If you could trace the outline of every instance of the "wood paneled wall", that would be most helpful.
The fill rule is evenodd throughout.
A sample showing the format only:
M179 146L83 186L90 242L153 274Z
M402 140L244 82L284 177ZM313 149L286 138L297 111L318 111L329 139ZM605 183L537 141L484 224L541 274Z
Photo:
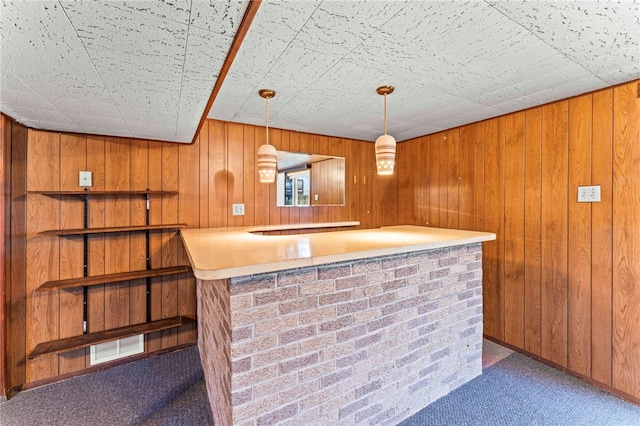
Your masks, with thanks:
M330 159L313 163L311 170L311 205L341 205L345 203L345 159L332 158Z
M0 375L2 375L0 395L10 395L12 387L23 382L25 374L25 339L24 332L26 320L26 299L25 290L26 256L25 223L26 201L24 195L26 184L26 162L27 128L1 114L0 119L0 131L2 135L3 166L2 181L3 218L4 226L1 233L4 252L2 259L3 273L0 282L0 301L1 307L0 323L2 339L0 343ZM15 235L22 235L22 238L14 238Z
M8 256L7 245L11 243L7 238L9 225L7 219L10 213L10 178L7 178L7 174L10 169L11 131L11 122L4 115L0 115L0 260L0 372L0 396L4 396L8 387L6 376L7 376L6 347L6 313L7 307L6 302L6 290L5 283L6 281Z
M397 177L399 200L397 222L495 232L498 240L484 244L484 330L487 335L638 399L640 395L640 119L639 82L627 84L403 142L398 147ZM602 202L597 203L577 203L578 185L601 185Z
M77 189L77 172L84 169L94 171L94 189L178 189L179 196L153 199L151 223L186 222L191 228L359 220L362 228L406 224L492 231L498 240L484 244L484 318L486 335L631 396L640 399L640 142L638 82L623 85L399 143L395 175L376 175L373 143L272 129L271 142L279 149L346 157L345 206L276 207L275 186L258 183L253 158L265 138L265 128L208 120L193 146L28 130L27 153L16 150L16 165L23 158L27 189ZM26 232L26 282L12 281L10 291L23 292L26 314L25 322L9 319L8 330L25 353L41 340L78 333L80 308L72 291L35 295L33 289L45 280L79 275L79 241L36 235L40 229L78 226L78 200L29 195L23 204ZM140 307L143 300L140 282L91 289L90 329L100 329L142 320ZM90 238L90 274L142 268L139 236L114 238L99 236ZM155 278L151 307L153 319L195 312L193 282L189 276ZM50 355L25 363L24 356L9 366L13 384L54 376L87 367L85 351L60 355ZM140 222L143 207L134 196L92 201L89 223L111 225ZM179 239L174 231L153 234L152 264L164 266L188 263ZM147 351L170 347L196 338L193 329L149 335ZM602 185L602 203L576 203L577 185ZM231 204L245 203L245 216L232 216ZM21 230L11 225L11 242L16 241ZM19 196L19 180L11 190Z
M78 171L93 171L93 190L178 190L178 196L152 196L150 218L152 224L187 222L189 227L217 227L319 222L365 219L363 226L377 226L386 214L380 209L383 193L373 194L376 179L372 166L360 171L360 160L373 162L372 143L272 129L271 142L279 149L353 158L346 161L348 180L346 203L342 206L276 207L275 184L259 184L254 164L255 151L265 140L264 128L207 120L194 145L182 145L132 139L71 134L22 129L23 150L15 150L12 166L24 177L15 181L12 195L23 202L14 204L25 219L12 225L11 241L24 242L24 274L11 282L15 307L24 306L23 320L9 320L14 355L10 360L11 386L43 380L89 368L89 349L84 349L26 360L25 356L39 342L82 334L82 288L53 292L35 292L44 281L83 276L83 246L81 237L61 237L39 234L44 230L83 227L82 200L72 196L53 197L36 194L25 195L25 191L78 190ZM98 331L145 321L145 279L123 283L93 286L88 289L88 331ZM142 233L89 236L89 276L145 269L145 241ZM195 286L191 275L152 278L150 314L153 320L178 315L195 316ZM90 199L88 220L91 227L145 224L145 201L141 196L122 196ZM151 267L166 267L189 263L176 231L151 232ZM182 329L149 334L146 339L146 352L161 350L194 341L195 329L186 326ZM245 216L232 216L231 206L235 203L245 203Z

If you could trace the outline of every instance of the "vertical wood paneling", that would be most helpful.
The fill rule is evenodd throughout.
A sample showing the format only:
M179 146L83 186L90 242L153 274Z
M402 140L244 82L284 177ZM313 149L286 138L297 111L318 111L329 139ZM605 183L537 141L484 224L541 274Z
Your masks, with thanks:
M525 277L524 286L525 295L524 328L524 349L536 355L540 355L541 341L541 212L542 186L541 175L542 171L541 132L541 108L533 108L525 112L526 127L525 132L525 157L524 172L525 176L524 191L524 224L525 238L524 257L525 261L524 270Z
M366 202L364 207L366 208L367 227L376 227L378 223L375 221L378 219L374 210L374 204L376 199L375 195L379 188L376 184L377 169L375 161L375 147L373 144L369 145L367 144L364 148L364 163L361 160L361 167L364 165L363 169L364 175L364 185L361 189L365 191Z
M335 176L345 176L344 159L332 158L326 160L317 162L312 165L310 174L312 185L314 189L314 194L317 194L317 201L312 199L311 204L314 205L320 202L327 211L338 210L326 205L338 206L344 204L344 181L341 179L335 179ZM340 221L342 217L327 217L327 221ZM290 217L286 216L287 223ZM291 208L282 208L288 210Z
M485 122L477 123L476 135L475 154L475 169L474 204L474 229L478 231L484 231L484 219L485 173L484 161L485 143L485 138L484 134Z
M87 170L92 171L92 177L93 191L105 191L105 154L106 146L104 137L87 136ZM100 285L88 287L88 322L87 327L88 333L105 330L105 285ZM97 234L88 236L88 276L105 275L105 235ZM90 197L88 204L89 209L88 222L89 227L105 227L105 217L106 201L104 197ZM87 366L89 362L87 353Z
M344 207L346 203L345 185L335 185L339 193L337 197L340 201L334 206L330 207L330 215L331 221L340 221L347 220L348 216L348 211ZM349 152L349 148L343 139L333 137L335 138L331 138L331 155L344 158ZM338 175L334 175L332 179L337 180L335 177L341 175L346 177L346 160L337 164L337 171ZM397 190L394 195L397 197ZM393 202L397 200L392 200Z
M397 214L396 220L400 223L405 223L409 224L414 222L414 215L417 210L417 201L413 188L418 188L418 185L411 185L411 163L412 153L419 144L400 144L397 146L396 157L395 172L398 176L398 181Z
M199 221L199 210L193 207L199 205L200 191L199 180L201 175L198 167L178 167L178 223L185 223L191 228L197 228ZM191 316L196 312L195 289L195 281L190 273L177 275L178 309L178 315ZM180 145L178 154L180 164L189 165L199 164L200 145L203 141L199 137L193 145ZM178 343L181 344L193 341L197 338L197 330L195 324L189 324L178 330ZM178 265L190 265L189 260L181 239L178 239Z
M441 227L446 228L448 223L448 213L447 209L448 203L448 186L449 168L451 165L448 160L449 144L448 132L443 132L436 135L437 141L437 148L439 152L439 156L440 160L438 185L439 189L438 210L438 226Z
M593 94L592 149L592 170L591 177L592 183L601 185L601 202L592 204L592 221L591 225L592 239L591 265L592 291L591 299L592 303L592 322L591 326L592 338L591 345L592 377L596 380L611 386L612 374L612 293L613 211L613 139L612 135L613 125L613 89L608 89Z
M39 235L39 232L50 229L57 229L59 222L58 200L42 195L33 195L27 204L27 242L26 265L27 303L26 346L27 352L31 352L37 343L59 339L59 298L57 292L35 292L35 289L48 280L56 280L59 276L59 237L47 235ZM33 191L42 190L59 190L60 156L60 145L58 133L29 130L27 152L27 190ZM37 358L27 364L27 381L32 381L58 374L58 354L47 354Z
M130 190L146 190L149 186L148 178L149 174L148 141L142 140L132 140L130 154ZM146 322L146 279L139 279L129 281L129 316L131 325ZM146 236L142 233L132 233L129 236L130 246L129 270L133 271L146 269ZM130 220L132 224L144 224L146 220L146 199L142 196L132 196L130 200Z
M493 337L503 339L504 291L504 222L502 213L504 208L504 145L505 141L504 126L504 116L484 122L484 230L496 233L498 239L484 244L483 263L483 268L485 276L483 284L483 311L485 318L485 333Z
M239 226L243 226L244 222L244 216L233 216L232 211L232 204L238 204L243 203L244 193L243 189L244 179L244 175L243 171L244 165L244 138L243 125L234 123L228 123L227 162L227 198L228 202L227 215L227 222L229 227Z
M209 152L209 134L210 120L207 120L201 128L198 138L197 144L199 148L199 192L198 203L199 221L198 226L204 228L209 227L209 194L209 160L208 156Z
M245 207L244 226L251 226L255 224L255 212L256 208L255 199L255 179L257 172L255 165L256 152L255 151L255 128L252 126L244 126L243 133L243 153L244 157L243 170L243 185L244 193L243 200Z
M542 337L541 352L543 357L563 366L567 365L567 262L568 252L567 241L568 235L567 222L568 184L568 127L567 123L568 101L563 101L546 105L542 109L542 232L542 276L541 311Z
M27 235L27 226L25 214L27 207L26 191L27 133L26 127L14 122L9 123L8 118L5 122L7 126L5 136L5 143L10 143L10 163L7 167L11 174L6 184L10 185L10 214L7 226L7 236L11 238L7 245L6 271L8 279L5 283L6 301L5 305L6 335L10 344L2 342L6 352L6 367L5 386L10 389L26 381L26 366L24 361L26 354L26 347L25 334L27 329L26 312L27 291L26 274L27 243L25 238L13 238L14 235Z
M373 144L280 130L279 145L298 152L314 152L316 147L331 156L341 152L347 159L348 181L352 173L357 179L347 185L346 207L319 207L279 210L271 203L271 188L258 183L253 163L256 149L264 142L264 128L237 124L237 136L231 137L230 123L207 121L195 145L175 147L162 143L86 136L86 169L93 171L94 190L110 189L121 176L115 166L114 153L123 150L129 158L130 189L144 186L145 158L150 189L179 189L178 197L152 197L151 223L185 221L191 226L227 226L239 220L228 215L234 198L245 204L244 224L267 224L275 214L280 222L310 222L321 218L361 220L363 227L415 222L435 226L452 226L497 232L498 242L484 244L485 332L561 365L587 372L596 380L636 396L640 364L634 351L638 346L638 243L638 184L638 108L637 83L614 89L593 93L592 121L584 120L582 97L544 106L517 113L400 143L396 175L385 181L375 175ZM71 258L59 248L74 242L36 235L38 231L70 225L72 201L29 194L27 205L26 281L28 290L25 349L30 351L37 342L59 337L66 326L60 314L65 302L56 294L33 295L33 288L46 280L63 276L73 269ZM77 178L77 171L62 171L71 153L57 133L29 131L26 176L31 190L58 189ZM181 276L152 279L152 318L193 312L193 278ZM118 239L97 235L89 238L89 274L100 275L117 266L133 269L139 261L135 235L128 238L129 256L119 263L111 249L105 250L105 239L110 247ZM585 133L593 133L591 182L602 187L602 202L591 204L591 226L584 235L580 229L589 225L582 212L574 211L575 187L585 174ZM106 226L119 203L124 201L130 223L139 221L138 198L92 199L89 218L91 226ZM152 232L151 257L153 267L186 261L180 241L160 232ZM44 356L27 362L28 381L53 376L71 367L62 356ZM89 293L89 330L103 329L113 314L105 311L105 286L94 286ZM182 330L178 336L159 333L147 336L147 351L193 340L193 330ZM139 296L130 284L124 314L134 322ZM591 289L585 293L582 260L591 264ZM582 323L588 297L591 301L591 319ZM241 167L231 164L240 153L243 159ZM577 314L580 318L580 329L572 329ZM580 338L591 328L592 340ZM590 250L585 249L585 235L591 240ZM229 187L229 175L234 175L233 189ZM575 246L585 257L574 256ZM242 187L242 195L237 199L236 188ZM408 193L410 208L403 207Z
M8 328L6 324L7 318L11 313L11 268L10 232L11 222L10 218L11 202L10 196L11 192L10 184L11 176L11 121L0 113L0 281L2 285L0 292L0 396L5 396L11 384L8 374L7 353L6 345Z
M300 152L300 133L296 132L292 132L289 136L289 150L292 152ZM290 209L289 218L292 223L301 223L300 217L301 207L294 207ZM255 169L251 167L251 173L256 173Z
M313 137L313 153L323 155L331 155L330 141L327 136L315 135ZM329 207L323 206L317 206L313 208L313 222L326 222L330 221L330 216ZM326 182L314 182L312 178L311 183L311 204L313 205L315 197L320 196L319 189L326 186ZM270 203L270 205L275 205L275 196ZM374 208L377 212L379 210L379 206L375 206L374 202Z
M129 190L131 177L130 170L130 141L113 138L106 138L105 175L105 190ZM129 325L129 281L105 286L105 328L109 329ZM126 233L118 233L105 238L105 274L129 271L130 245L130 236ZM109 197L106 202L105 215L105 226L127 226L131 224L130 217L130 200L128 195Z
M569 100L569 158L568 231L568 249L570 254L568 264L568 335L568 367L574 371L589 376L591 372L591 211L591 203L578 203L575 194L579 185L591 185L591 135L592 113L592 95L585 95Z
M447 192L447 228L459 228L459 188L461 179L460 172L460 151L459 132L457 128L447 132L448 158L448 163L449 167L448 171Z
M441 187L440 182L440 165L442 162L440 155L440 145L438 135L430 135L428 143L429 167L429 222L429 226L436 227L440 226L439 216L440 194Z
M349 212L349 220L359 220L360 214L360 206L361 202L359 189L362 184L362 177L360 161L361 161L360 152L360 145L355 141L351 141L349 155L346 156L347 168L346 177L346 182L347 200Z
M613 102L614 114L613 130L614 144L613 173L614 188L613 195L613 289L613 387L636 396L640 395L640 309L640 239L638 235L640 225L640 119L639 82L613 88L614 98Z
M477 126L475 123L459 128L459 150L460 154L459 165L459 213L459 220L458 227L461 229L470 230L474 230L474 207L473 203L475 198L474 192L475 184L475 178L474 174L475 168L475 155L476 133Z
M423 137L418 139L417 143L411 144L411 160L409 172L412 185L414 192L414 217L411 224L420 225L424 226L429 224L429 208L430 204L429 191L429 178L430 162L428 137Z
M377 174L377 167L374 165L370 170L367 180L369 184L369 188L371 199L371 203L369 206L369 217L372 228L380 225L382 220L383 212L387 204L384 199L384 195L388 193L389 189L389 184L390 176L381 176Z
M290 132L285 131L281 131L279 136L280 140L279 149L285 151L291 151L289 143L289 136ZM279 208L280 215L279 219L280 223L290 223L290 213L293 208ZM277 198L277 187L274 187L276 194L276 200Z
M525 180L523 165L525 161L525 113L521 112L505 116L505 184L504 207L504 302L505 318L510 318L504 324L504 341L521 348L524 344L524 336L525 284L524 280L525 250L524 194Z
M79 190L78 170L86 170L86 137L74 135L60 134L60 157L65 159L64 166L60 168L60 190ZM83 333L83 288L59 290L60 313L65 313L60 316L60 338L75 336ZM59 260L60 270L59 279L83 277L83 240L81 236L72 238L59 238ZM60 228L80 228L84 226L82 201L77 197L61 197L59 202L60 208ZM59 355L59 374L80 369L85 366L85 349L80 349Z
M289 132L289 152L300 152L300 133L296 132ZM300 223L300 207L290 207L289 210L289 223ZM253 202L253 195L252 198L252 204ZM255 173L255 171L252 172Z
M149 147L148 157L149 161L149 189L154 190L163 190L163 178L162 143L149 141L148 145ZM150 290L151 305L150 310L151 320L157 320L163 318L162 277L155 277L151 279ZM163 240L161 232L150 232L150 262L152 268L160 268L163 264L162 248ZM163 219L162 210L164 205L163 200L164 197L151 197L150 201L149 220L150 224L161 224ZM157 332L146 335L146 351L152 351L162 349L162 332Z
M256 206L255 215L255 224L260 225L269 224L270 209L275 207L270 205L270 191L269 184L261 183L256 172L254 175L254 186L255 190L254 205ZM254 134L255 139L254 144L254 149L256 153L261 145L266 144L266 133L257 129Z
M178 146L174 144L162 144L162 190L178 191L178 176L179 154ZM178 315L178 289L176 276L169 275L162 277L162 319ZM180 238L177 230L162 230L161 235L162 267L178 266L178 243ZM162 201L162 223L178 223L178 196L163 196ZM162 347L167 348L177 344L177 329L162 330Z
M270 224L281 224L281 213L282 207L277 207L277 187L275 183L260 183L268 193L268 222ZM281 146L281 140L282 132L277 129L270 129L270 143L278 150Z
M371 218L372 192L372 182L371 178L373 169L375 164L372 167L371 163L375 158L374 149L366 146L360 151L360 183L360 211L358 216L361 223L361 228L369 228L373 226Z
M208 207L209 215L209 227L222 227L227 226L227 207L228 203L227 194L227 185L228 181L226 145L227 129L224 123L212 120L209 124L209 149L208 156L209 162L208 166L209 172L208 178L209 182L209 203Z
M300 145L300 152L307 153L313 153L313 135L304 133L300 135L299 141ZM314 208L304 207L306 208L301 208L299 213L300 219L300 223L313 223ZM256 130L256 133L261 133L260 130ZM268 204L265 208L269 208Z
M231 202L244 202L246 211L254 219L269 223L269 211L278 212L270 202L271 193L258 185L253 162L256 146L263 143L261 128L209 121L193 146L105 137L61 135L49 132L34 132L28 139L32 156L23 170L32 179L30 190L77 189L77 171L90 170L94 174L92 191L111 190L179 190L179 196L151 196L150 224L185 222L190 226L227 226L237 220L229 215ZM88 332L146 321L146 280L130 281L89 287ZM63 295L39 292L36 300L32 293L30 313L48 326L28 330L29 344L81 333L81 290L64 290ZM98 234L89 237L89 275L144 269L146 265L144 233ZM359 200L361 193L367 194L370 218L373 198L373 144L347 140L275 130L279 147L314 153L314 145L327 155L348 156L354 151L358 158L354 172L369 177L365 191L353 190ZM36 235L37 241L30 246L38 263L48 277L29 278L32 289L46 280L82 275L81 240L77 237L62 238ZM195 316L195 282L190 274L152 278L150 311L152 320L176 314ZM30 224L37 231L82 225L82 203L78 198L29 195ZM89 227L141 224L145 222L146 202L142 196L91 197L89 201ZM39 357L28 362L29 381L78 370L88 366L88 349L74 353ZM151 267L159 267L187 263L187 258L176 232L152 231L150 235ZM146 351L152 351L195 340L195 328L149 334L146 338ZM290 222L312 222L315 207L279 210L279 220ZM343 220L352 217L345 206L331 206L316 214L329 220ZM395 202L388 202L390 208L378 211L376 221L369 221L372 227L394 215ZM51 259L52 266L42 266L50 260L39 255L43 249ZM352 219L359 219L361 205L357 205ZM367 160L363 171L359 168L361 154ZM383 194L387 197L396 191L393 178L393 188ZM43 209L51 214L51 218L41 214L35 215ZM30 253L27 260L36 259Z

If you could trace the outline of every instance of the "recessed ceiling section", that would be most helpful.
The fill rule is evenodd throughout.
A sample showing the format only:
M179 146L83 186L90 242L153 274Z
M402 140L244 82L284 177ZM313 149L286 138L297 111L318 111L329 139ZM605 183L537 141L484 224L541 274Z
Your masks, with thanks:
M373 141L382 131L381 110L375 88L387 84L395 85L394 96L388 98L389 131L400 141L640 78L639 50L640 16L637 2L563 2L477 1L463 2L441 1L415 1L334 2L263 1L235 61L209 114L210 118L264 125L263 105L257 95L258 90L267 86L279 93L270 103L270 125L280 128Z
M171 2L161 1L2 2L0 110L29 127L43 129L184 142L192 140L218 75L246 9L248 1L221 0L203 1L180 0Z

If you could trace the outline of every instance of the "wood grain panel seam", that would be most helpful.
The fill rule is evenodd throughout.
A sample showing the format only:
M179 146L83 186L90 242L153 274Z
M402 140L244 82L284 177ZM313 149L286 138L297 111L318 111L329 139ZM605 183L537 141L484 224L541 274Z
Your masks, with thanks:
M615 306L613 293L615 289L614 255L615 249L615 216L614 212L615 200L615 160L616 153L615 128L616 130L615 122L616 100L615 89L611 89L611 177L611 296L609 300L609 305L611 309L611 321L609 325L611 336L611 355L609 360L611 365L611 385L613 386L615 379L615 324L614 317L615 315L613 310ZM637 88L640 92L640 81Z
M500 296L502 300L500 312L500 321L502 324L500 327L500 333L502 336L502 340L505 340L506 327L505 322L507 305L506 292L506 266L505 257L507 253L506 236L506 217L505 213L507 204L507 165L507 119L502 119L502 140L500 141L502 145L502 152L500 169L502 174L502 198L500 207L502 211L502 248L501 246L502 252L501 256L502 261L500 270L498 272L503 278L498 277L498 286L502 285Z
M610 285L611 289L609 303L611 315L610 322L610 347L611 353L609 361L610 361L610 370L611 374L610 379L612 387L614 383L614 341L615 337L614 314L614 280L615 276L614 271L614 247L615 238L614 206L614 193L615 189L614 185L615 181L614 176L615 148L615 99L616 99L614 91L616 89L611 89L611 118L610 122L611 154L611 225L610 229L611 233L611 254ZM640 81L638 84L639 95L640 93Z

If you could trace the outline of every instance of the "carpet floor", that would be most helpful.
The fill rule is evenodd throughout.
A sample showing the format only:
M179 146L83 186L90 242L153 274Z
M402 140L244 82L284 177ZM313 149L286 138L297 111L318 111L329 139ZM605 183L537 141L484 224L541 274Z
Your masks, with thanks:
M484 370L483 374L431 404L413 416L401 423L401 426L435 425L442 426L474 426L478 425L505 426L532 426L536 425L563 426L640 426L640 407L518 353L514 353Z
M39 425L213 425L197 348L193 347L19 393L12 399L0 404L0 424L4 426ZM519 354L515 353L484 370L483 374L427 407L402 423L403 426L422 425L454 426L471 425L569 425L574 426L585 425L640 426L640 407L618 398Z

